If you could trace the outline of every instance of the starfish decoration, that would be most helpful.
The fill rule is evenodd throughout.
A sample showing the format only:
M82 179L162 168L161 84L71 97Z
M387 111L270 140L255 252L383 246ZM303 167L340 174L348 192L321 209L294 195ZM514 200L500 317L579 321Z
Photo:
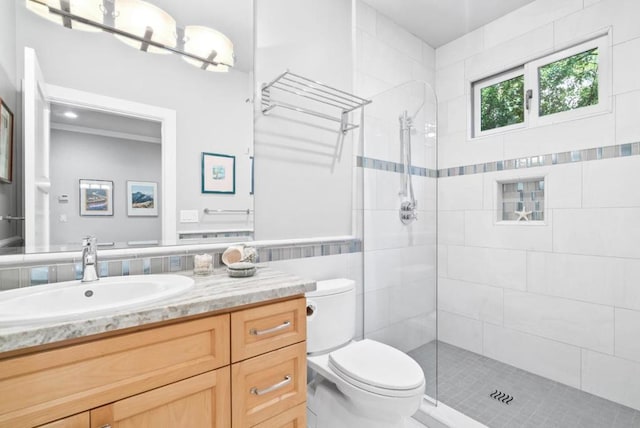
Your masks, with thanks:
M514 213L518 215L518 219L515 221L520 221L522 220L529 221L529 215L533 214L532 213L531 211L526 211L524 208L520 211L514 211Z

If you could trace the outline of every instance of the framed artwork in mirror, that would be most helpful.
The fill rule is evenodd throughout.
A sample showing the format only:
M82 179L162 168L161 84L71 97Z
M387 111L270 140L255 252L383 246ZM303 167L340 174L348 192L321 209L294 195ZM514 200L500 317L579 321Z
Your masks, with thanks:
M12 183L13 163L13 142L14 116L4 101L0 98L0 182L8 183Z
M157 183L155 182L133 181L127 181L127 216L158 216Z
M222 154L208 153L202 152L202 184L201 193L235 194L235 156Z
M80 179L79 181L80 199L80 216L113 216L113 181L102 180Z

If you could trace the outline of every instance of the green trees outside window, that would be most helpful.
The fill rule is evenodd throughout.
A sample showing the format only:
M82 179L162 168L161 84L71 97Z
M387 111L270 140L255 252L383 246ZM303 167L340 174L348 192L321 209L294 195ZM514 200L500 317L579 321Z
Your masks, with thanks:
M595 48L548 64L538 69L539 87L539 116L547 115L598 104L598 50Z
M601 47L596 47L586 45L583 51L573 48L571 56L549 55L549 61L560 58L552 62L545 63L544 58L523 65L520 69L504 73L503 80L497 75L475 83L474 97L474 108L475 133L487 131L531 121L535 125L541 117L599 104L599 56ZM532 106L531 117L525 117L525 87L532 90L537 104Z
M524 75L520 75L512 78L481 89L481 131L493 129L524 122Z

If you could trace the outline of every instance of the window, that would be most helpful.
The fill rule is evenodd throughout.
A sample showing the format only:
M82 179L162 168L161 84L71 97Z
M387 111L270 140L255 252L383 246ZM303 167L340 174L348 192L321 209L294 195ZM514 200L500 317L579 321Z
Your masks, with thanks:
M544 116L574 109L598 104L598 49L594 48L551 63L538 68L539 96L539 116Z
M473 83L473 137L482 136L515 129L540 125L572 119L590 114L598 113L609 109L609 83L608 36L602 37L527 63L513 70L490 77Z
M493 133L497 131L501 132L507 129L521 128L525 121L524 86L524 67L519 69L498 75L474 84L474 99L478 101L475 106L475 118L478 118L475 135Z

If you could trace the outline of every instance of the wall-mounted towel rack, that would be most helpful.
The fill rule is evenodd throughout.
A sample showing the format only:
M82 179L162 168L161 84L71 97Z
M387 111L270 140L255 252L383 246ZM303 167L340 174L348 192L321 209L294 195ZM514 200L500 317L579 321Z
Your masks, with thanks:
M8 216L0 216L0 221L5 221L20 220L24 220L24 217L20 217L12 216L6 215Z
M204 213L208 215L217 214L246 214L248 215L253 212L251 209L242 210L242 209L238 210L230 209L214 209L205 208Z
M348 121L349 113L370 103L371 101L291 72L287 70L269 83L262 84L262 113L266 115L272 110L277 107L283 108L319 117L340 123L340 129L343 134L359 126ZM338 117L313 109L274 99L273 89L336 108L340 111L340 116Z

